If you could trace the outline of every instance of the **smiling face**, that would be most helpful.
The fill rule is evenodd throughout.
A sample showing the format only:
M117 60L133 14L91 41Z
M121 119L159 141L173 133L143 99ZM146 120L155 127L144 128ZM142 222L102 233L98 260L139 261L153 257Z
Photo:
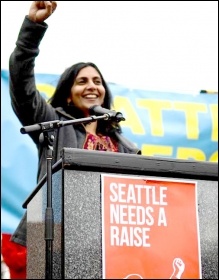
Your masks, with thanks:
M102 83L102 80L99 74L96 69L90 66L88 66L80 70L77 76L71 89L71 94L67 101L69 102L72 101L75 106L82 110L85 116L89 116L89 108L94 105L102 105L104 101L105 95L105 89Z

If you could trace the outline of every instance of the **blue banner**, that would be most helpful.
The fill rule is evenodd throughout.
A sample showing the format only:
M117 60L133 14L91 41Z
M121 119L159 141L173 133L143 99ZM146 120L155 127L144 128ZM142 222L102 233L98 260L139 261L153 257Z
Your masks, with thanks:
M162 157L202 161L218 162L218 94L205 94L193 95L132 89L112 83L108 83L110 89L113 95L115 110L122 113L126 120L120 123L125 137L136 144L144 156ZM23 213L22 204L27 198L36 186L36 178L38 159L35 145L27 134L24 135L20 133L21 124L15 115L11 107L9 92L8 76L9 74L7 70L1 70L1 133L2 137L1 146L2 155L1 160L2 184L2 213L1 232L12 233L18 224ZM44 74L36 74L36 81L37 87L41 93L47 100L53 93L60 75Z

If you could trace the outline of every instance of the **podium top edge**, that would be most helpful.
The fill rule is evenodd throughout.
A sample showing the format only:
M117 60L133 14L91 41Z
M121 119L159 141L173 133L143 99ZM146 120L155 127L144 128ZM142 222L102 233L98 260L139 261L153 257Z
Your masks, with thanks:
M172 176L179 177L183 176L196 179L203 179L218 180L218 163L214 162L209 162L190 160L176 159L170 158L152 157L134 154L130 154L110 152L104 152L72 148L63 148L61 153L63 168L71 169L90 169L98 171L105 171L109 170L114 173L120 173L139 174L139 175L152 173L159 176L164 175L168 177Z

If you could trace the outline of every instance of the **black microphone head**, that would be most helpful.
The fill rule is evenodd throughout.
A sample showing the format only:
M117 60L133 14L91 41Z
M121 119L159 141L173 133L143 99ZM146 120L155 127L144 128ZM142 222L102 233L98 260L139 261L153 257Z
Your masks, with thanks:
M125 119L122 114L122 113L114 111L116 110L111 110L104 108L99 105L94 105L90 107L89 110L90 115L95 115L99 116L102 115L106 115L108 116L107 120L110 119L112 119L118 122L120 121L124 121Z
M99 105L94 105L89 108L89 112L91 115L95 114L93 115L98 115L109 114L111 111L102 107Z

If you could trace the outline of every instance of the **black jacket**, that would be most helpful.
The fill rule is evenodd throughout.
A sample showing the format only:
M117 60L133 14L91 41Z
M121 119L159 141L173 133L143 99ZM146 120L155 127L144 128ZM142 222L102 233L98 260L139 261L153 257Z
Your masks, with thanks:
M55 120L69 120L75 118L71 115L67 114L62 108L53 108L50 104L49 105L36 88L34 73L35 58L38 56L40 43L48 27L48 25L44 22L40 24L30 21L27 16L26 16L20 30L16 44L16 47L10 57L9 66L9 74L10 92L12 107L15 113L23 126ZM82 149L84 144L86 133L84 125L80 124L81 125L69 125L61 127L55 131L55 140L53 144L54 149L53 156L53 165L60 157L60 152L63 147L77 148ZM42 145L39 140L39 132L33 132L29 134L37 146L39 158L37 181L39 181L46 173L46 164L47 146ZM115 137L118 141L119 152L124 153L140 154L141 153L131 142L126 139L119 133L115 131Z

